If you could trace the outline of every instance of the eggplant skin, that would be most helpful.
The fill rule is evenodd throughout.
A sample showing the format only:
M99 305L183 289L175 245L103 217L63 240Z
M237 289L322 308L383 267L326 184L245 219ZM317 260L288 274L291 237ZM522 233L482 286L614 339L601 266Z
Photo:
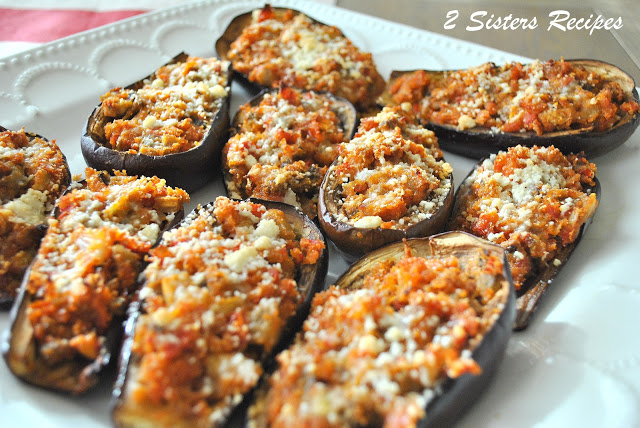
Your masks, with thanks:
M452 126L429 123L424 125L438 136L440 146L443 150L464 156L479 159L486 157L493 153L507 149L512 146L521 145L529 147L538 146L555 146L565 154L583 152L590 158L601 156L619 147L633 134L640 123L640 114L636 114L633 118L618 124L608 130L600 132L576 130L551 133L537 137L534 133L510 134L492 134L486 131L470 130L460 131ZM634 88L634 95L637 99L638 94Z
M115 426L121 428L169 427L184 428L195 426L218 426L215 424L203 424L199 421L179 419L161 407L132 407L127 400L127 389L130 379L137 368L137 357L132 351L137 319L143 311L140 298L137 294L128 310L128 317L125 323L124 338L119 359L117 375L112 394L112 418ZM296 279L300 293L304 295L304 299L292 317L287 321L280 334L279 340L262 362L266 373L275 362L275 356L289 345L302 325L308 314L313 296L323 288L329 262L327 243L322 232L314 222L298 208L284 203L248 197L247 201L263 205L268 209L277 209L283 211L301 238L320 240L325 243L325 247L315 264L303 266ZM245 418L245 412L255 391L248 392L232 411L224 426L240 426ZM207 209L211 203L196 209ZM179 227L178 223L173 227Z
M164 178L169 186L182 188L188 192L192 192L202 187L218 176L220 172L218 167L222 148L228 137L230 118L229 112L231 92L229 91L203 138L201 144L185 152L156 156L127 153L112 149L100 142L98 137L92 134L91 129L95 126L101 105L96 106L85 124L81 140L81 151L87 164L97 170L104 170L110 172L114 170L125 170L130 175L156 176ZM187 55L182 53L174 58L171 62L178 62ZM131 88L141 84L142 80L129 86ZM230 67L227 71L227 77L231 74Z
M489 130L482 128L475 128L464 130L458 130L456 126L428 122L422 124L434 132L439 140L440 147L449 152L476 159L481 159L499 151L518 145L530 147L537 146L548 146L552 145L561 150L564 154L584 152L587 157L592 158L603 155L622 145L635 131L640 124L640 111L633 115L626 114L610 129L603 131L595 131L591 128L552 132L538 135L533 132L509 133L493 133ZM565 62L602 74L619 84L627 96L627 100L640 102L639 96L633 78L628 74L614 65L602 61L587 59L564 60ZM416 70L401 71L395 70L391 74L387 88L378 101L382 105L392 105L391 99L388 93L388 89L399 76ZM442 75L445 71L427 71L427 73L436 76Z

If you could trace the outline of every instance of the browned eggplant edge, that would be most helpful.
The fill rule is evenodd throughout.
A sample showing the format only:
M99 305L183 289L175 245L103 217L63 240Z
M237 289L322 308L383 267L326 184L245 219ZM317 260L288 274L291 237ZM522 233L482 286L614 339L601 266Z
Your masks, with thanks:
M4 293L0 292L0 311L9 310L14 302L14 298ZM67 159L63 152L60 150L63 156L66 173L67 178L64 184L64 187L68 187L71 183L71 173L69 168ZM37 228L41 235L40 239L42 239L46 233L48 226L45 222L37 226ZM48 139L38 134L29 132L25 132L31 141L32 139L39 138L48 141ZM9 131L8 129L0 125L0 132L4 132ZM47 214L51 216L51 213Z
M505 253L503 248L465 232L445 232L433 236L409 239L405 241L412 250L414 256L439 256L454 255L463 257L470 249L480 247L487 253L499 255L503 261L504 266L499 288L489 307L499 309L499 315L494 316L494 323L483 336L480 342L474 342L470 344L473 358L483 370L479 375L466 374L456 379L444 378L434 389L435 395L427 404L425 417L418 421L418 427L435 427L450 426L466 412L478 398L492 379L502 359L512 331L511 327L515 317L515 292ZM394 242L369 253L356 261L335 282L336 286L356 290L363 279L377 263L387 260L400 260L404 255L404 242ZM263 400L269 387L264 381L258 392L258 401ZM257 426L265 421L259 418Z
M348 142L355 134L358 124L357 113L352 103L345 99L334 95L325 91L319 91L299 90L303 93L308 92L312 92L326 96L337 108L332 109L336 114L340 120L344 131L344 139ZM236 190L230 190L233 184L232 178L228 171L224 154L221 158L221 169L223 172L223 182L226 194L231 198L240 199L247 196L239 194ZM231 125L231 136L232 136L242 131L240 124L244 121L244 116L242 110L238 110L233 119ZM277 93L280 89L264 89L252 98L245 104L254 107L260 104L265 95L272 93Z
M28 318L27 312L33 296L27 290L27 284L31 265L25 274L16 300L10 312L10 327L5 333L1 344L3 356L11 372L24 382L46 389L78 395L86 392L98 383L105 368L110 364L112 355L119 352L123 330L124 315L114 317L107 332L100 357L90 362L80 357L51 369L43 367L37 367L38 362L36 346L32 328ZM18 367L22 362L20 356L14 355L12 350L14 346L29 347L29 357L33 357L36 370L31 370L25 374L21 374ZM168 230L181 221L184 216L184 209L177 212L173 220L162 227L156 246L163 231ZM143 259L141 271L146 263ZM84 180L78 183L84 184ZM52 377L51 371L55 371ZM65 193L71 190L67 189Z
M416 238L428 236L441 232L444 228L453 207L454 195L454 188L453 173L448 176L451 186L442 206L428 218L411 225L406 230L394 229L370 228L359 228L337 219L336 215L339 210L335 195L335 190L338 185L333 172L339 163L339 159L336 159L329 168L320 187L318 206L318 220L323 230L335 245L341 254L347 261L351 262L371 251L387 244L407 238Z
M98 120L96 116L100 110L101 104L97 105L85 123L81 140L81 151L87 164L95 169L108 171L119 170L125 170L132 175L157 176L165 179L168 185L181 188L190 193L200 188L215 178L220 173L215 166L219 164L219 160L222 147L227 139L229 127L229 113L231 92L229 91L220 108L213 118L211 123L203 138L201 144L187 151L159 156L128 153L112 149L97 135L93 134L91 130ZM189 56L185 53L181 53L172 59L168 64L182 62ZM143 81L154 75L154 73L128 86L127 89L136 89L142 86ZM227 83L230 88L231 69L227 69Z
M535 145L542 146L548 146L553 145L564 153L577 153L582 151L590 158L598 157L613 150L623 144L634 132L640 123L640 112L630 115L623 112L623 117L610 129L603 131L593 131L593 127L547 133L539 136L534 132L502 133L493 133L489 130L482 128L475 128L464 130L458 130L456 126L439 124L428 122L422 124L434 132L439 140L440 147L444 150L464 156L479 159L501 150L505 150L518 144L530 147ZM614 65L601 61L585 59L565 60L574 65L578 65L605 75L611 78L621 86L627 96L628 101L634 100L639 103L639 96L633 78L628 74ZM392 71L387 88L379 100L383 104L392 104L388 93L388 89L395 79L402 75L416 70ZM444 73L458 70L438 71L425 70L430 74L441 77Z
M516 294L516 305L517 313L513 328L516 332L527 328L543 296L546 292L548 287L568 261L569 258L581 240L592 221L595 215L595 211L581 227L576 239L570 244L562 248L557 255L557 259L561 261L560 265L556 266L552 263L547 265L547 268L541 272L527 279L521 288ZM460 199L470 197L469 193L470 187L465 185L466 180L471 176L476 169L484 160L483 158L469 173L456 192L451 218L456 215ZM597 177L594 177L595 184L585 189L586 194L595 193L599 205L601 201L601 186Z
M299 291L304 295L304 299L292 317L287 321L280 334L280 338L272 350L262 362L266 374L275 363L275 356L290 344L308 314L313 296L323 288L328 266L328 252L327 242L318 226L298 208L284 203L253 198L247 198L250 202L263 205L268 209L277 209L283 211L301 238L320 240L326 245L316 264L303 266L297 276L296 281ZM117 378L114 384L111 403L112 415L115 426L130 426L119 424L116 416L121 407L127 385L128 374L131 366L136 363L132 357L132 350L137 320L143 311L141 302L137 293L129 308L124 330L124 338L119 359ZM244 420L247 407L252 400L255 388L244 395L243 401L233 408L225 426L240 426ZM213 203L194 209L199 211L208 209ZM152 410L149 415L152 420L155 416ZM180 227L179 223L173 227ZM162 425L162 420L157 422Z
M235 16L230 22L222 34L216 41L214 46L218 57L222 60L229 60L228 55L232 44L252 22L252 13L255 8L250 11ZM250 80L246 75L233 69L232 77L236 80L251 93L255 94L267 88L264 86ZM282 14L290 10L294 13L306 16L312 21L318 24L329 26L330 25L313 18L298 10L292 8L278 7L272 7L276 14ZM368 89L368 98L373 98L383 90L383 87L378 87L374 86ZM346 37L340 29L340 35ZM380 81L384 83L384 79L380 76ZM370 104L375 105L375 101Z

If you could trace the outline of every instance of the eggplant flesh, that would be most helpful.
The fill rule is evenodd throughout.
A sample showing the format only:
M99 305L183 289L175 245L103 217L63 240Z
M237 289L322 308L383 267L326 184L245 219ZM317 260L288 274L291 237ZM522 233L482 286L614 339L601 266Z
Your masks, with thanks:
M0 279L4 286L15 282L16 286L15 291L0 289L0 310L9 310L19 292L21 280L13 276L11 272L6 272ZM47 229L47 223L46 222L33 226L25 226L25 231L29 236L29 240L32 244L31 250L36 251L42 238L44 237ZM71 184L71 174L66 157L61 151L64 165L64 171L65 179L60 183L60 194ZM29 132L25 132L30 142L36 138L48 141L48 139L38 134ZM20 247L14 250L22 252L28 251L28 248ZM10 131L0 125L0 133ZM53 213L49 212L45 215L49 216ZM20 275L24 276L26 270Z
M613 127L603 131L596 131L593 126L585 128L556 131L538 135L534 132L493 132L488 129L479 127L462 130L453 125L424 122L424 126L432 130L438 137L441 148L447 151L471 158L480 159L513 146L520 145L531 147L536 146L554 146L566 154L583 152L590 158L600 156L620 146L633 134L640 123L640 111L632 115L620 110L621 117ZM599 74L620 85L625 95L625 101L640 101L634 80L630 75L612 64L596 60L584 59L564 60L575 66L581 66L587 70ZM401 76L417 70L399 71L391 71L388 87L378 100L381 105L394 105L388 90L390 86ZM458 70L443 71L425 70L433 80L441 80L446 73Z
M72 358L67 358L52 364L47 363L40 354L39 346L28 313L34 296L27 290L27 285L33 263L23 277L19 293L10 313L10 327L2 341L1 350L10 371L24 382L47 389L68 393L75 395L84 393L98 384L105 369L110 363L112 355L118 352L121 344L124 316L115 314L105 335L99 355L94 359L90 360L77 355ZM181 209L175 213L173 220L161 225L160 235L181 220L185 211ZM60 214L58 205L54 211L55 218ZM104 182L108 184L108 176L102 176ZM78 185L85 186L86 182L82 180ZM68 188L65 193L69 192L72 188Z
M358 122L356 110L353 105L347 100L327 92L300 90L301 94L312 92L327 98L330 104L330 109L335 113L339 120L344 136L344 140L347 141L352 138L356 131ZM225 147L222 159L222 168L224 180L225 191L229 197L237 199L242 199L250 196L234 182L233 177L229 170L229 166L226 157L226 153L227 149ZM232 123L231 136L244 132L242 125L249 113L241 107L233 119ZM259 106L264 97L270 94L276 95L281 89L265 89L248 101L246 106L255 107ZM312 200L318 192L320 188L316 188L311 191L300 195L296 194L296 197ZM311 218L315 218L317 210L314 209L314 213L306 212ZM279 161L282 156L279 153L278 157Z
M429 237L410 239L390 244L371 252L354 263L335 283L336 287L351 290L361 289L365 277L373 271L382 263L397 262L405 257L409 247L412 257L439 258L456 257L461 265L477 266L479 253L484 257L495 256L502 260L503 270L490 281L495 294L486 305L484 317L489 321L484 332L469 340L468 348L481 370L480 374L465 374L456 378L443 377L438 380L433 389L434 393L425 405L425 416L418 420L417 427L428 427L452 426L479 397L492 379L500 364L510 337L515 316L515 292L504 250L498 246L464 232L446 232ZM269 388L268 382L263 382L257 394L257 398L248 414L252 426L262 427L268 425L265 414ZM381 425L381 421L376 420L371 426Z
M215 41L215 49L219 58L223 60L229 60L229 53L231 49L231 45L253 21L253 10L239 15L232 19L220 37ZM349 99L355 106L358 111L365 110L375 105L376 99L384 90L385 82L376 70L372 77L373 81L368 85L365 99ZM252 80L246 75L234 69L233 75L241 84L254 94L268 88ZM281 16L290 11L297 15L303 15L307 17L314 23L326 26L328 25L309 16L295 9L279 7L275 7L267 6L273 10L276 16ZM339 87L335 89L335 94L350 98L344 95ZM276 88L283 84L275 80L271 87ZM301 89L314 89L314 87L305 87ZM340 30L340 35L344 35Z
M125 335L119 361L117 378L113 390L113 404L112 415L115 426L135 428L162 426L184 427L199 426L239 426L254 390L246 393L241 401L233 401L227 410L231 413L223 421L205 422L184 418L160 406L147 405L132 403L129 393L132 384L136 382L141 357L132 351L137 321L144 311L141 299L138 295L128 310L128 318L125 325ZM267 372L273 363L274 356L289 345L308 313L313 296L323 288L328 265L328 251L323 234L314 222L299 209L284 203L248 197L247 201L265 206L267 210L274 209L282 211L293 228L297 239L309 239L322 241L326 245L315 264L301 266L296 275L297 289L304 298L293 315L288 319L280 332L276 343L269 353L263 355L260 362ZM195 209L199 212L211 210L213 202Z
M130 175L157 176L166 180L168 185L181 188L189 192L197 190L218 176L219 172L216 167L219 163L221 149L227 138L229 126L230 90L222 101L220 108L216 113L207 127L203 138L200 144L184 152L167 154L160 156L125 152L113 149L107 141L104 135L104 126L110 121L118 118L106 118L101 111L102 103L95 107L85 124L81 140L81 150L86 163L93 168L110 172L114 170L125 170ZM124 88L135 90L142 87L144 81L155 75L154 73ZM172 59L167 65L177 63L184 62L189 56L185 53L181 53ZM225 73L228 86L230 84L229 76L231 71L228 67Z
M560 262L557 264L551 263L547 263L535 273L527 277L521 287L516 293L516 316L513 327L514 330L518 331L526 329L533 318L534 314L549 286L561 270L568 262L571 255L583 237L595 214L594 212L581 227L576 239L570 244L559 249L555 258ZM456 192L454 205L452 213L452 218L456 215L460 201L472 197L471 192L472 183L467 183L467 178L471 176L475 170L475 167L465 179L462 184ZM586 188L585 193L590 194L595 193L599 205L601 199L601 186L597 177L594 177L594 185ZM477 164L482 164L482 160ZM513 250L507 249L508 252Z

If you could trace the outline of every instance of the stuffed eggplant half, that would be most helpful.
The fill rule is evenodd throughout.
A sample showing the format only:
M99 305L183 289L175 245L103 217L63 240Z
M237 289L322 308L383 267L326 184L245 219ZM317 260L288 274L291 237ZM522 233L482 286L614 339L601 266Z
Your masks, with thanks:
M70 183L71 177L66 158L55 143L35 134L19 131L10 131L0 126L0 239L2 243L0 247L0 308L8 308L15 298L26 270L33 259L47 228L47 220L51 215L56 201Z
M86 123L81 142L82 153L88 165L99 170L125 170L130 174L161 177L170 185L179 187L191 192L201 187L218 174L219 154L228 134L230 89L229 76L229 63L212 58L193 57L183 53L147 77L125 88L115 88L102 96L100 104L96 107Z
M118 350L126 308L136 288L138 275L145 255L156 241L161 231L182 215L183 206L188 200L188 196L183 190L166 187L164 181L157 178L136 177L117 173L113 176L87 168L85 184L73 184L59 200L52 220L36 256L25 275L19 295L12 309L10 334L3 346L3 353L9 368L17 377L31 384L75 394L85 392L98 382L101 370L109 363L112 354Z
M292 346L277 356L278 367L259 391L256 402L249 410L250 426L260 427L275 426L359 426L363 427L392 426L451 426L479 396L497 369L506 348L515 314L515 297L503 248L465 233L453 232L426 238L410 239L383 247L358 260L331 287L314 298L309 316Z
M348 141L355 132L357 116L353 105L346 100L329 94L290 88L280 88L265 91L240 108L233 121L232 135L223 150L222 158L225 186L230 197L240 199L250 197L285 202L298 207L313 220L316 216L319 187L328 167L337 156L339 143Z
M318 218L324 231L348 259L354 259L386 244L406 238L428 236L443 230L453 204L453 178L451 166L444 160L436 138L432 132L417 125L413 118L399 107L385 109L374 117L363 119L357 133L351 141L340 146L338 155L325 176L320 189L318 208Z
M469 175L458 190L451 219L447 227L452 230L463 230L505 247L518 296L515 329L523 329L528 325L535 309L549 284L565 264L578 243L596 210L600 193L600 186L595 176L597 167L581 155L564 155L554 147L529 147L516 146L505 152L500 152L480 162Z
M553 145L564 153L584 153L590 157L599 156L612 150L625 142L635 130L640 122L638 95L633 79L625 72L610 64L594 60L562 60L536 61L529 64L511 63L501 66L489 63L463 70L445 71L414 70L392 72L388 86L380 100L383 105L401 105L414 111L425 125L436 133L443 149L470 157L481 158L516 145L545 146Z
M215 427L224 425L232 412L257 383L273 354L289 342L307 314L313 294L323 286L327 265L327 252L322 234L315 224L298 209L284 203L256 200L235 201L220 196L215 202L196 209L176 228L165 233L159 245L151 250L148 265L141 276L144 283L139 293L139 300L130 312L121 359L120 374L114 390L116 401L113 417L117 427Z
M378 72L370 53L361 52L338 28L317 21L296 10L268 6L242 14L233 19L215 45L218 56L222 59L231 61L235 75L255 89L287 86L316 91L326 91L349 100L359 110L365 110L375 105L376 99L384 91L385 82Z

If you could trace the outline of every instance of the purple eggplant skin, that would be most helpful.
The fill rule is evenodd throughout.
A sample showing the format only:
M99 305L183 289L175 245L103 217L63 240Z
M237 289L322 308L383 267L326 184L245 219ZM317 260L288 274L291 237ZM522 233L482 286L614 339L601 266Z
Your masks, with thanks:
M216 41L214 46L218 57L222 60L229 60L228 56L232 44L252 22L252 15L253 11L249 11L233 18L222 34ZM244 74L234 70L232 79L236 80L252 94L256 94L267 88L251 80ZM384 79L378 74L375 82L367 89L367 101L371 106L375 105L375 98L383 91L385 84ZM314 22L323 25L328 25L309 16L295 9L280 7L271 7L276 15L281 15L290 10L296 14L302 14L308 17ZM355 105L358 111L367 109L368 105Z
M303 266L297 276L296 281L300 293L304 296L304 300L284 326L277 343L263 361L263 365L267 374L275 363L275 356L290 345L308 315L312 300L315 294L323 289L328 267L329 254L328 245L322 232L314 222L298 208L285 203L254 198L247 198L250 202L263 205L268 209L277 209L283 211L299 237L321 241L326 245L316 264ZM135 419L137 415L127 415L124 405L125 393L127 386L128 374L137 363L136 356L132 354L132 350L137 320L143 310L139 296L135 296L133 301L129 306L127 319L125 323L124 336L118 364L117 375L112 394L112 416L115 427L132 427L167 426L178 423L174 421L163 420L162 410L156 413L151 409L147 409L144 419ZM245 395L243 401L234 408L227 421L226 426L241 426L245 418L244 412L250 403L254 390ZM214 203L210 203L195 210L208 210ZM189 426L190 421L181 421L180 426ZM122 416L126 417L127 423L123 422Z
M337 158L327 172L321 184L318 203L318 219L323 230L335 245L345 259L352 261L370 252L387 244L407 238L416 238L428 236L441 232L444 228L453 207L454 195L453 174L449 176L451 183L451 190L447 195L443 204L432 216L416 223L403 230L398 229L366 228L359 228L338 220L335 214L339 211L337 202L334 196L334 190L338 185L332 172L339 161Z
M5 311L10 309L14 301L14 297L1 292L0 293L0 311ZM64 160L64 164L66 172L66 179L64 183L63 182L63 187L66 188L71 184L71 174L66 157L63 152L62 156ZM46 233L48 226L46 223L44 223L37 226L34 232L38 234L40 241ZM26 132L26 134L30 140L37 138L44 140L49 141L48 139L36 133ZM8 129L0 125L0 132L4 132L9 131Z
M341 97L336 96L328 92L318 91L312 91L318 94L321 94L327 97L335 108L332 109L338 117L344 130L344 140L348 141L355 135L359 121L355 107L347 100ZM231 198L241 198L247 195L240 195L235 192L230 191L232 181L232 177L228 172L228 168L224 159L222 159L221 166L223 173L223 181L226 194ZM239 110L235 115L231 123L231 136L238 133L243 132L241 125L244 120L243 110ZM253 107L258 106L265 96L270 93L276 93L280 90L278 89L264 89L248 101L247 104ZM301 92L311 92L306 90L301 90Z
M95 169L108 171L123 170L132 175L157 176L165 179L168 185L174 187L179 187L190 193L202 187L219 175L218 165L223 144L227 141L230 118L229 114L231 94L229 90L219 110L214 117L202 140L201 144L187 151L159 156L125 153L108 147L101 137L91 131L95 127L99 125L97 115L100 109L100 104L95 108L85 124L81 140L81 150L86 163ZM181 62L189 55L182 53L172 59L169 63ZM127 87L127 89L136 89L142 85L142 81L147 77ZM231 70L227 69L228 83Z
M30 267L25 274L16 300L10 312L10 328L5 333L0 346L4 358L11 372L22 381L45 389L57 391L75 395L85 393L98 384L102 374L109 365L113 354L117 354L120 348L123 329L124 315L114 317L105 337L105 341L102 347L103 351L100 356L91 361L78 357L53 367L46 367L38 358L37 345L33 336L33 329L29 320L27 312L33 296L27 290L27 283L29 276ZM167 230L181 221L184 215L184 210L179 210L173 220L162 227L162 231Z
M548 264L545 269L527 279L521 288L516 294L516 317L513 327L514 331L520 331L526 329L533 318L534 313L540 302L548 287L568 261L571 255L583 237L596 212L581 226L580 231L575 240L570 244L560 250L556 257L561 263L557 266L552 263ZM459 201L470 197L470 187L465 185L467 178L471 176L477 167L483 163L485 159L481 159L478 163L469 173L461 185L456 192L451 218L457 214ZM594 185L585 189L586 194L595 193L599 205L601 201L601 186L597 177L594 177ZM448 224L446 230L450 229Z
M592 126L588 128L551 132L539 136L534 132L502 133L493 133L485 128L475 128L464 130L458 130L456 126L439 124L428 122L422 125L432 130L438 138L440 147L449 152L476 159L480 159L513 146L520 145L531 147L536 146L554 146L566 154L584 152L588 158L598 157L613 150L623 144L634 132L640 123L640 111L633 115L624 114L620 121L611 128L604 131L594 131ZM564 60L574 65L583 67L606 76L619 84L627 96L627 100L640 101L638 93L633 78L624 71L613 65L601 61L586 59ZM415 70L406 71L392 71L387 88L401 75ZM379 98L379 102L384 105L391 103L388 92L386 92ZM426 71L436 79L441 77L447 71Z
M499 280L499 289L495 292L501 296L492 303L498 307L502 306L497 317L480 342L472 345L472 356L482 369L482 373L478 375L466 374L455 379L447 378L435 389L436 395L426 406L426 416L418 422L418 426L424 428L450 426L464 414L481 395L494 376L504 355L516 314L515 291L504 248L464 232L446 232L429 237L410 239L404 241L411 248L413 256L447 256L454 255L462 258L470 249L481 248L488 254L494 254L501 258L504 266L502 276ZM404 256L404 242L397 242L383 247L364 256L354 263L336 282L337 287L356 288L365 276L379 262L392 259L399 260Z

